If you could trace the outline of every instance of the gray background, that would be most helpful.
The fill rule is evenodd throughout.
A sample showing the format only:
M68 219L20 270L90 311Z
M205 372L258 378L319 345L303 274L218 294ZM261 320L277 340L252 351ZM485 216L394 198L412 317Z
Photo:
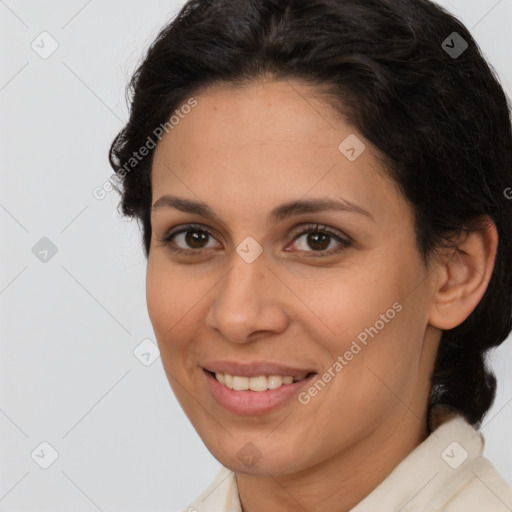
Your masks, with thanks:
M124 88L141 55L163 25L184 2L165 0L141 1L60 0L50 1L0 0L0 45L3 50L0 71L0 136L1 166L0 210L1 247L0 274L0 457L0 511L173 511L185 506L210 482L219 467L188 422L172 394L158 356L145 304L145 261L136 224L121 218L116 211L118 195L110 191L102 201L93 197L92 190L107 181L112 172L107 161L108 146L127 118ZM512 0L454 0L442 3L466 24L497 71L508 94L512 96ZM509 432L512 425L512 342L493 353L493 363L500 380L497 400L484 425L487 455L506 479L512 484L512 446ZM49 443L59 455L47 470L40 467L52 462L51 448L41 442ZM39 55L52 49L52 44L59 46L47 59Z

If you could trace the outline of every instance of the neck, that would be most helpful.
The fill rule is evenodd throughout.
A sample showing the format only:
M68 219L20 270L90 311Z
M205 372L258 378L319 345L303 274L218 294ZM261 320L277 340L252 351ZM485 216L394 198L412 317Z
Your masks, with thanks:
M404 407L404 414L387 426L381 425L359 442L319 464L292 475L278 476L262 476L237 473L236 478L243 512L257 512L268 509L271 502L273 512L285 512L301 510L329 510L339 512L348 512L378 486L406 456L428 437L426 415L420 419Z

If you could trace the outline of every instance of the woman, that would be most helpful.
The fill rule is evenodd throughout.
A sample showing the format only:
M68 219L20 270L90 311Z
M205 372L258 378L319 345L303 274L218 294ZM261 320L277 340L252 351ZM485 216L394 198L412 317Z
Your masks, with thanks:
M512 204L504 192L512 182L512 135L507 98L466 27L442 8L426 0L197 0L188 2L174 20L162 30L133 77L130 120L112 144L110 161L119 178L123 213L141 221L147 264L147 305L168 380L191 423L222 468L211 485L186 510L243 512L304 510L497 512L512 510L511 488L482 455L483 440L477 430L494 399L496 381L484 362L486 351L501 344L511 331L512 279L508 264L512 259Z

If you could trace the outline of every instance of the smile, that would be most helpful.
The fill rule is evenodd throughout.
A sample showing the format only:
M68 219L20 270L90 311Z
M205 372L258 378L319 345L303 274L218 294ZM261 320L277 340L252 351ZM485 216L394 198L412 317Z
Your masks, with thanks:
M239 415L260 415L272 412L289 402L300 393L301 389L315 377L317 373L300 374L295 376L265 375L257 375L249 377L209 371L203 368L208 390L216 403L229 412Z
M263 391L276 389L284 385L288 385L302 380L306 378L308 374L304 374L296 377L290 376L271 375L267 376L264 375L252 377L238 376L216 372L215 375L216 380L228 388L237 391L241 391L250 390L256 392L263 392Z

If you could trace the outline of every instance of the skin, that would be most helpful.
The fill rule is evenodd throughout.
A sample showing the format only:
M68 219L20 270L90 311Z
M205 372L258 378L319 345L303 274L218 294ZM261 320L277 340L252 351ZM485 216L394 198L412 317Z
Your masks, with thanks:
M215 86L194 95L199 104L162 138L155 151L152 171L153 203L166 194L206 203L218 215L219 221L168 207L152 209L152 239L147 268L147 305L168 380L187 416L214 457L236 473L240 499L245 512L264 510L270 502L275 512L301 509L348 511L374 489L406 455L427 437L426 414L432 369L442 330L456 326L470 314L487 288L498 242L495 227L459 238L459 250L441 251L425 266L415 244L413 209L386 175L372 145L317 98L314 89L304 83L265 80L234 88ZM398 301L403 308L306 406L294 398L273 412L252 417L229 412L217 404L207 387L201 364L217 358L248 362L261 359L313 369L320 375L348 350L353 340ZM343 198L366 210L369 215L348 211L327 211L298 214L274 224L266 218L272 208L294 199ZM194 222L211 231L213 236L191 247L182 234L174 238L174 245L186 251L178 255L160 241L171 228ZM300 228L311 223L323 225L352 242L346 249L332 237L320 251L308 242L308 234L295 238ZM263 253L250 265L236 253L237 246L250 235L263 247ZM352 163L337 148L352 133L366 144L366 150ZM262 455L256 464L248 468L236 454L251 441Z

